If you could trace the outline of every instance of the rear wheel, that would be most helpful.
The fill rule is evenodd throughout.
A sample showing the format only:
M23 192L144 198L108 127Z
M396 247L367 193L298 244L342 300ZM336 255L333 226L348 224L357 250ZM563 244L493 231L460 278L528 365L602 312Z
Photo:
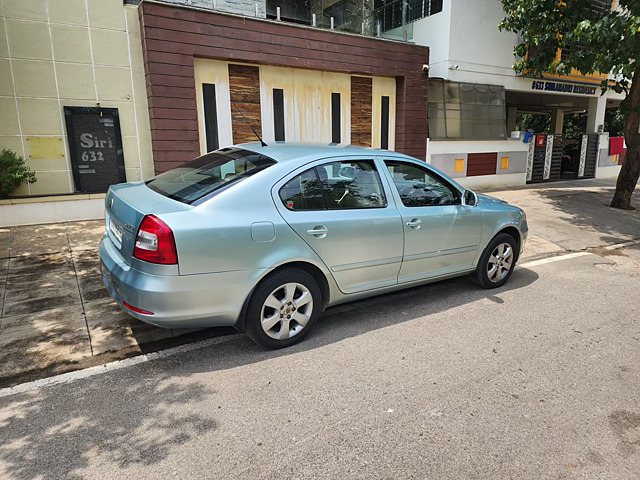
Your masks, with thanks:
M322 303L321 290L313 276L302 270L289 268L278 271L264 279L257 287L249 302L245 327L246 334L257 344L267 348L274 349L286 347L298 342L308 333L320 314Z
M480 286L487 289L500 287L509 279L515 267L516 257L516 242L512 236L505 233L497 234L485 249L480 259L475 272L472 276L475 283Z

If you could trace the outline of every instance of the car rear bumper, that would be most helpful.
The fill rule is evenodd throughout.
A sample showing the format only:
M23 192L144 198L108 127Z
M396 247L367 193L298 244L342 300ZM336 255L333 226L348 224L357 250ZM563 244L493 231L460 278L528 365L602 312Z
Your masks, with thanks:
M235 326L245 301L254 286L264 273L265 269L246 270L195 275L154 275L134 269L124 261L109 238L105 236L100 244L101 274L103 282L109 293L126 312L137 319L157 326L171 328L196 328L216 326ZM136 312L125 306L124 302L138 309L153 313L147 314Z

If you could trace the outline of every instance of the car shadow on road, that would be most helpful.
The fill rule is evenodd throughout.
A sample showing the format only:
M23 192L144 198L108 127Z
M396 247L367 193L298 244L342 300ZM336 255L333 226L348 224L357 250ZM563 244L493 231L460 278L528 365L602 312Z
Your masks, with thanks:
M474 287L467 277L419 287L335 307L326 311L309 337L299 344L283 350L267 351L253 344L245 335L233 334L216 345L163 361L148 363L141 370L127 369L100 377L98 381L80 380L69 386L52 387L0 399L0 477L56 479L61 478L82 478L84 469L107 464L123 469L155 464L168 457L174 448L215 431L219 427L210 400L216 393L214 389L198 380L203 374L240 367L281 357L290 357L293 366L299 353L328 346L381 329L402 325L417 319L436 321L430 316L475 302L488 302L498 311L503 303L510 301L502 298L504 293L524 288L537 280L538 274L525 268L518 268L506 286L493 290L484 290ZM199 409L187 411L182 406L200 405ZM209 337L211 329L200 334Z
M506 301L501 298L501 294L527 287L538 279L538 274L526 268L518 267L507 284L497 289L487 290L474 286L468 277L464 277L421 286L329 308L323 313L311 334L300 343L282 350L268 351L254 344L244 335L238 335L234 340L209 348L201 353L209 360L201 365L205 371L212 371L228 369L283 356L292 355L308 350L319 348L374 331L422 318L429 322L429 316L479 301L489 301L495 304L495 308Z

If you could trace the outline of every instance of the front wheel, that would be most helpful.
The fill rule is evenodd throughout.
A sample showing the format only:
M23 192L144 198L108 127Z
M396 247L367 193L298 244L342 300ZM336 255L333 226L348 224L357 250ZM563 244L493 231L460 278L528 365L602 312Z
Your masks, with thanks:
M257 344L270 349L284 348L298 342L308 333L319 316L322 306L322 297L320 288L313 276L302 270L290 268L276 272L265 278L257 287L249 302L245 326L246 333Z
M488 289L500 287L509 279L515 267L516 257L516 242L512 236L505 233L497 235L486 247L480 259L475 272L472 276L475 283L480 286Z

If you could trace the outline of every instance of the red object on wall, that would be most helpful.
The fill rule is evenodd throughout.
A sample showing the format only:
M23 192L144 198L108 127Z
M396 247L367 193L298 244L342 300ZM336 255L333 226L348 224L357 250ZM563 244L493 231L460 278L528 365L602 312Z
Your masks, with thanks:
M620 154L623 152L624 148L624 137L610 137L609 154L609 155L613 155Z
M539 147L543 147L545 144L545 135L536 135L536 146Z

